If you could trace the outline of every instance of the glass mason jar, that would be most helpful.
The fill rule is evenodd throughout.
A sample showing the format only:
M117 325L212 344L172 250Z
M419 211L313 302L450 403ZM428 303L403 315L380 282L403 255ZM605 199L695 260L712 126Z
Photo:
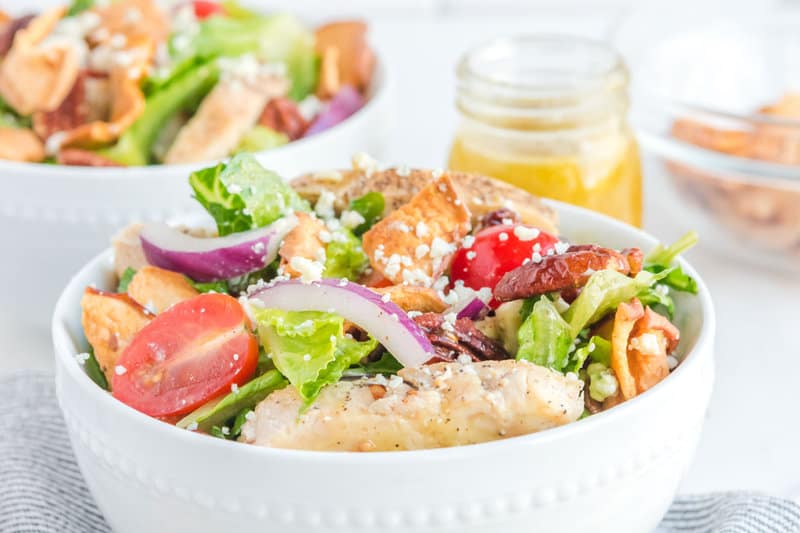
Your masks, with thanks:
M627 123L628 95L628 76L626 67L616 52L599 42L571 36L527 35L496 40L466 53L458 64L456 105L460 115L460 121L450 153L448 168L493 176L538 195L590 208L638 226L642 217L642 178L637 144Z

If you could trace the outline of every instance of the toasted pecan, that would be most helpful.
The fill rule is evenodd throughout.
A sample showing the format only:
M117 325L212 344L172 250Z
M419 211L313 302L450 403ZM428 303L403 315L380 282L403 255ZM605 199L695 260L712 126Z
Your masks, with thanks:
M434 347L435 356L426 363L446 362L456 360L459 356L466 355L474 361L508 359L510 356L499 342L492 339L476 328L473 321L468 318L457 319L450 327L445 326L445 320L441 314L433 313L425 313L413 319L421 327Z
M572 246L564 253L546 256L539 262L529 262L505 274L495 288L494 297L501 301L508 301L530 297L550 292L582 287L596 270L612 269L627 275L641 268L641 252L637 249L629 249L621 253L611 249L589 244Z
M261 125L284 134L291 140L295 140L301 137L307 128L308 123L300 112L296 104L288 98L283 97L271 98L262 112L258 122Z

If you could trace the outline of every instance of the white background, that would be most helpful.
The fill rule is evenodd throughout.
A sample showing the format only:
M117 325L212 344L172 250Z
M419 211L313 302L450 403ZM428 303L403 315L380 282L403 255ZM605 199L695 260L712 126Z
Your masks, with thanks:
M790 497L800 496L800 432L797 413L800 396L800 312L800 282L797 277L756 269L716 255L702 245L688 256L699 269L710 288L717 308L717 382L699 450L681 490L686 492L716 490L753 489ZM300 1L269 1L269 7L285 6L315 19L365 13L372 23L372 38L393 74L395 86L396 124L385 162L437 167L443 166L456 119L453 107L454 64L464 50L497 35L539 31L567 32L604 38L633 3L620 0L531 0L484 0ZM0 373L22 368L51 368L49 314L59 289L73 272L95 252L78 239L64 242L71 234L42 229L36 239L22 241L11 222L0 218L0 283L7 285L0 293ZM678 237L672 221L681 214L678 205L660 205L661 177L646 160L646 227L664 241ZM49 275L32 277L27 266L33 261L47 264ZM797 0L765 1L758 5L797 9ZM692 10L671 2L691 16ZM66 248L68 252L49 253Z

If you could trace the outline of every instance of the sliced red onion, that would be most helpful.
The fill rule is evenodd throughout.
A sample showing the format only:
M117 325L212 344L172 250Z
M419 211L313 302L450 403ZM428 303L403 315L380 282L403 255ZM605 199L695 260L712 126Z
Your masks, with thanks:
M275 283L258 290L250 296L249 301L267 308L295 311L312 311L333 312L362 328L376 339L402 364L407 367L422 365L433 357L434 353L433 347L427 337L421 329L401 308L391 301L384 301L380 295L359 284L337 279L327 279L306 283L294 279Z
M457 318L468 318L472 320L478 320L484 316L488 312L489 308L487 304L480 298L476 296L475 298L471 300L457 312Z
M285 236L297 223L297 219L293 216L280 219L268 226L223 237L204 238L191 236L162 223L146 223L141 231L140 238L144 253L148 263L161 268L181 273L198 282L206 282L230 279L264 268L276 258L279 246Z
M328 103L326 108L320 112L306 131L303 136L307 136L322 132L342 122L351 116L364 105L364 98L357 90L350 86L346 85L341 87L339 91Z

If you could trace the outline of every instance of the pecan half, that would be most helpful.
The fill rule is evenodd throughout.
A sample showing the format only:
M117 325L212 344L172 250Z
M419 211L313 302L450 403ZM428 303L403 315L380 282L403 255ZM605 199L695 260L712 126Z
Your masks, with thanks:
M461 355L466 355L474 361L507 359L511 357L500 344L487 336L475 327L473 321L467 318L457 319L451 328L445 328L443 315L435 313L426 313L414 318L415 322L421 327L433 345L436 355L427 363L446 362L454 361Z
M117 167L124 166L110 159L88 150L70 148L60 150L57 157L57 163L65 165L101 167Z
M488 227L505 224L508 225L518 224L520 222L520 218L519 214L512 210L506 208L502 208L497 210L486 213L481 219L478 226L478 231Z
M272 98L265 107L259 119L259 124L279 132L286 134L290 140L295 140L301 137L307 128L308 124L295 103L287 98L281 97L277 98Z
M641 252L637 249L626 250L622 253L595 245L577 245L569 247L565 253L547 256L537 263L529 262L505 274L493 291L495 298L501 301L508 301L530 297L550 292L582 287L595 271L609 269L615 270L626 275L637 272L641 267Z
M80 71L70 91L58 107L51 111L39 111L34 113L32 119L33 129L40 138L45 140L56 132L71 130L85 123L88 119L89 107L86 98L85 81L87 76L86 71Z

